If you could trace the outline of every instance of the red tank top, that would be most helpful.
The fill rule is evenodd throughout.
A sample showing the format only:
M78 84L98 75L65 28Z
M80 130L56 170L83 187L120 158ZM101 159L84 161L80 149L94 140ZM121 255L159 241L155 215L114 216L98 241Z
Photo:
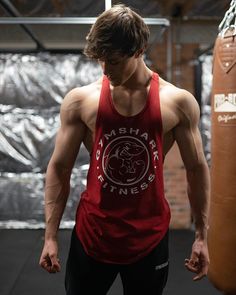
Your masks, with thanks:
M148 96L143 110L134 116L126 117L121 115L114 107L110 90L110 83L105 75L103 79L96 124L95 139L87 179L87 189L82 193L76 216L76 232L86 252L96 260L108 263L126 264L134 262L147 255L160 241L168 230L170 218L170 211L168 203L164 197L163 176L162 125L159 96L159 76L153 72Z

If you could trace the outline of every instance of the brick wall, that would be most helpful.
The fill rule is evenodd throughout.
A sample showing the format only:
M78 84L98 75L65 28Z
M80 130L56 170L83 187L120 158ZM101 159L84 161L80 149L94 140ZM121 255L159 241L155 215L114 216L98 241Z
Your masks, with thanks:
M165 189L166 197L170 205L172 218L171 219L171 228L179 229L186 228L191 228L191 216L190 207L187 194L187 189L185 171L183 163L177 145L175 144L166 157L164 167ZM194 63L193 63L195 52L199 45L197 44L173 44L172 51L172 83L179 87L187 90L194 94ZM167 46L166 40L162 41L164 42L152 47L148 55L152 62L152 70L157 71L162 78L166 79L167 67L166 56Z
M186 189L187 191L186 179L184 166L179 152L178 146L175 143L174 145L166 157L164 165L165 194L170 206L171 210L171 228L179 229L182 228L191 228L191 219L190 208L189 204Z

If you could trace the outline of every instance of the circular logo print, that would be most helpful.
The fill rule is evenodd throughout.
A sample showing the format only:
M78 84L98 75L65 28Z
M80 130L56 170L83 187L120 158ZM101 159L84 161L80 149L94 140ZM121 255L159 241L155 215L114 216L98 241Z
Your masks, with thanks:
M111 141L107 146L104 151L102 159L102 166L104 173L109 180L118 185L133 185L140 181L144 177L148 170L150 161L148 152L147 148L142 141L136 138L129 136L122 136Z

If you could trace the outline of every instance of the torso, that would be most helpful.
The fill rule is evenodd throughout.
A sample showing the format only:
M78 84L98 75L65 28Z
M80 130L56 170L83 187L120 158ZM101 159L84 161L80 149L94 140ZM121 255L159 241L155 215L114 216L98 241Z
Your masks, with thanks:
M73 109L78 110L81 119L86 127L86 131L83 142L88 151L91 152L95 135L95 128L102 82L102 78L98 81L83 87L78 90L83 97L87 99L78 100L78 107L76 101L73 101ZM173 128L178 124L179 120L177 113L178 113L175 102L172 98L172 92L176 91L177 88L169 83L160 78L159 79L159 92L162 118L163 132L163 151L165 156L174 142ZM126 92L122 92L118 89L115 93L111 86L111 91L113 100L113 104L117 111L124 116L132 116L140 112L144 108L150 84L142 89L137 89L131 93Z

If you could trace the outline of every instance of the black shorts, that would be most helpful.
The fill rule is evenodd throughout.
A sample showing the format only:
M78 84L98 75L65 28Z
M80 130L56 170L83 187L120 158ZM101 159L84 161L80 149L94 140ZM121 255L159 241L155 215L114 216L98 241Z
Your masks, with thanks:
M123 295L139 295L143 294L154 295L161 295L166 284L168 276L168 270L169 264L168 259L169 255L168 250L168 232L155 249L150 252L147 256L134 263L125 265L114 264L98 262L86 254L80 241L78 238L75 229L72 231L71 244L66 267L65 285L66 293L68 295L106 295L119 272L122 282L124 291Z

